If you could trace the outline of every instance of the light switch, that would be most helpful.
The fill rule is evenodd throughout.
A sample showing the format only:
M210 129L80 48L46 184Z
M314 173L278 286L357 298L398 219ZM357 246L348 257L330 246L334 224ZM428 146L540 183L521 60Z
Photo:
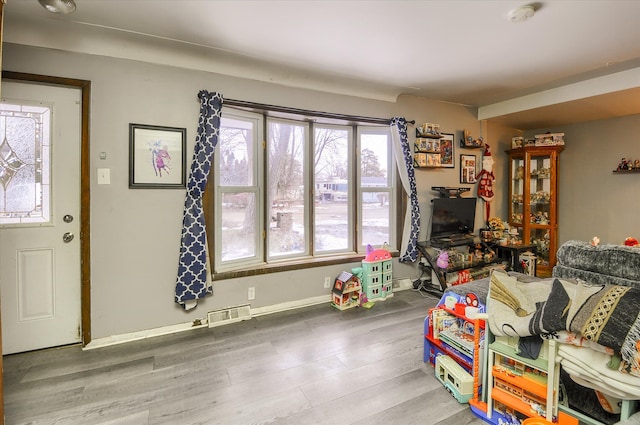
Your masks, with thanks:
M110 184L110 169L106 168L101 168L97 169L97 184Z

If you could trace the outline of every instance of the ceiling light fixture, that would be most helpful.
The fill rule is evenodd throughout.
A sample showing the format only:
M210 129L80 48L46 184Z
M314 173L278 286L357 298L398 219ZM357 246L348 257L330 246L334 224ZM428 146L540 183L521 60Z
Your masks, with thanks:
M525 5L517 8L509 12L507 19L511 22L523 22L528 20L532 18L535 13L535 8L531 5Z
M38 0L39 3L47 10L52 13L61 14L68 14L73 13L76 9L76 5L74 0Z

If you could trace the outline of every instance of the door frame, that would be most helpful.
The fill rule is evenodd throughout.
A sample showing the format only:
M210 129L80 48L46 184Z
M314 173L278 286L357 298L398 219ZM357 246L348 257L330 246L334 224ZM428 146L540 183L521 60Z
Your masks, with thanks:
M81 322L81 342L84 348L91 340L91 309L90 240L90 146L89 142L90 138L89 126L90 120L90 105L91 81L77 79L7 71L2 71L2 80L48 85L81 89L81 141L80 166L80 238Z

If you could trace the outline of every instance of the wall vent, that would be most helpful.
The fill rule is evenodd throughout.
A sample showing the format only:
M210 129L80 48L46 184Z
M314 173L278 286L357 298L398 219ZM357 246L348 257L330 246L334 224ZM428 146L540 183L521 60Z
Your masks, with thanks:
M233 323L251 319L251 308L249 304L236 306L213 311L207 313L209 328L226 324Z

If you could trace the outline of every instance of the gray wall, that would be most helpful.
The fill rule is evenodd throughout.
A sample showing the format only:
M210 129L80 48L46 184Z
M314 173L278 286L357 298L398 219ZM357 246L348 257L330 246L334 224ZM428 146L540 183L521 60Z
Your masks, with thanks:
M560 154L559 207L559 243L574 239L587 241L595 236L599 237L602 243L620 244L629 236L640 239L640 223L638 218L640 209L640 174L612 174L622 157L640 159L640 115L623 117L583 123L554 128L545 128L529 133L533 135L548 132L565 132L565 150Z
M3 45L3 70L92 80L91 124L91 288L92 334L94 339L188 322L206 316L206 312L224 307L247 303L247 287L256 287L255 308L299 301L329 294L323 287L324 276L335 277L339 272L360 265L355 263L239 279L214 281L214 295L201 300L195 310L184 312L173 300L185 190L129 190L128 185L128 124L135 123L187 127L189 159L191 159L199 111L198 90L219 91L228 98L315 110L374 117L404 116L410 121L439 123L443 132L456 133L456 142L466 127L477 137L482 132L474 110L456 105L431 101L411 96L403 96L393 103L284 87L277 85L210 73L124 60L9 44ZM430 212L431 186L459 186L459 153L475 153L481 161L480 150L455 150L456 169L416 170L423 223L427 223ZM420 273L416 266L400 264L394 263L394 278L416 279ZM111 168L111 185L96 185L96 168ZM494 149L497 163L505 163L500 151ZM107 152L107 159L99 160L99 152ZM479 204L477 225L483 220Z

